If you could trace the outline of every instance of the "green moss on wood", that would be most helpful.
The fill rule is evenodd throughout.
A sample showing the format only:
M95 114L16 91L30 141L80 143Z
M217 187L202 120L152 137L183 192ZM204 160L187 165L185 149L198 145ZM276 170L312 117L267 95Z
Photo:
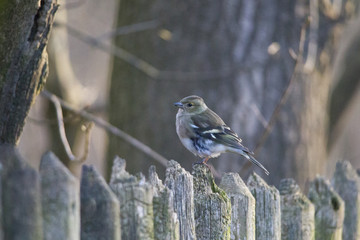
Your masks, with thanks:
M231 215L231 203L225 192L216 185L212 174L208 167L205 165L200 164L193 167L194 185L195 220L196 226L196 235L198 240L205 239L221 240L230 239Z

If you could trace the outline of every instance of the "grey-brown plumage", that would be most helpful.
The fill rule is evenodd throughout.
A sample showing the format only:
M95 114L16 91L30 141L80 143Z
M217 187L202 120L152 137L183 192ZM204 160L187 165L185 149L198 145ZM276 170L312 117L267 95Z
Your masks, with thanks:
M264 166L253 157L253 153L249 149L242 145L242 141L235 132L232 131L217 114L207 107L202 98L194 95L183 98L181 101L173 104L179 108L176 118L176 131L183 145L195 155L205 159L201 162L206 163L209 158L218 157L221 153L228 152L236 153L242 155L254 164L263 169L267 176L269 173Z

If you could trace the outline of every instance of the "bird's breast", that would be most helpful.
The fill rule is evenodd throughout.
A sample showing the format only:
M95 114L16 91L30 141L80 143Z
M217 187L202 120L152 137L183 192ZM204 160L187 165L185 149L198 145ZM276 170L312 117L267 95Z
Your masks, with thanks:
M194 134L192 130L191 132L191 127L190 127L187 117L189 116L186 116L178 112L176 119L176 131L180 139L181 138L189 138L193 137Z

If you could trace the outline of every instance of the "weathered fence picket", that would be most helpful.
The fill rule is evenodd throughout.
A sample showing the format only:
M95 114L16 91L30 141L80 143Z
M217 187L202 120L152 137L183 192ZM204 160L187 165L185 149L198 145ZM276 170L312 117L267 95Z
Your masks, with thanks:
M310 183L308 196L310 200L315 206L315 239L318 240L327 239L338 240L342 240L343 223L345 206L343 201L339 195L334 191L332 187L328 181L320 177L316 177L316 179Z
M80 239L80 204L78 184L77 180L52 152L48 152L42 157L40 165L42 200L43 226L44 236L44 240L55 240L72 239L76 240Z
M165 184L173 193L174 197L174 209L177 214L179 222L180 240L195 240L196 238L195 230L194 211L194 201L193 180L193 176L188 172L184 169L174 160L170 160L167 167L166 171Z
M145 179L145 177L141 174L137 176L130 175L125 169L126 164L124 159L116 157L113 164L110 186L111 188L118 198L120 202L121 230L122 239L131 239L135 240L154 239L153 209L153 188Z
M231 233L230 240L255 240L255 199L249 190L246 185L237 173L226 173L221 180L220 186L226 193L230 199L232 212L231 217Z
M4 239L15 240L43 240L43 235L42 221L40 177L38 172L27 164L20 156L16 148L10 145L2 145L0 148L0 161L3 167L2 174L2 200Z
M117 198L100 174L91 166L84 165L82 169L81 185L80 189L81 201L81 240L96 240L100 239L113 240L121 240L120 213L120 205Z
M344 240L360 240L360 179L355 170L348 161L344 161L336 163L336 169L332 181L335 191L338 193L345 203L345 214L343 232L342 236Z
M231 203L224 190L220 189L215 183L212 173L207 165L199 164L193 165L194 187L194 205L195 209L194 214L196 226L196 236L198 240L226 240L230 238L231 214Z
M280 193L274 186L268 186L260 176L252 174L249 178L246 185L237 173L227 173L222 177L219 188L215 183L210 169L205 165L194 165L192 175L173 160L168 162L164 184L159 179L154 166L150 168L148 180L141 174L134 176L125 171L125 160L116 157L109 186L93 167L84 165L79 189L79 182L51 152L43 156L40 166L40 174L21 159L16 149L11 146L0 146L0 240L35 240L49 239L90 240L94 239L115 240L226 240L277 240L296 239L309 240L313 239L352 240L360 240L360 178L356 170L346 161L337 164L332 183L320 177L309 183L308 200L293 179L283 179L280 183Z
M256 229L256 240L281 240L281 214L280 195L278 190L273 186L269 186L260 176L254 173L249 177L247 184L256 201L255 213Z
M315 210L313 205L307 197L303 194L301 192L299 187L296 183L294 179L283 179L280 183L280 187L279 187L281 198L281 240L313 240L315 235L315 227L314 218Z
M149 181L154 188L153 204L154 220L154 236L155 240L180 240L179 226L179 222L178 217L174 209L174 195L172 191L168 187L164 186L162 182L158 177L156 171L155 166L151 166L149 170Z

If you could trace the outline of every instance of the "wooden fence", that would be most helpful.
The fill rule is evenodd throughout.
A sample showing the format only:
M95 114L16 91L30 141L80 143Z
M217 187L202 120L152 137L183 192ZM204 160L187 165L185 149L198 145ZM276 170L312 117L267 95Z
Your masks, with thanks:
M187 239L210 240L233 239L250 240L309 239L360 240L360 179L356 172L347 161L338 163L331 183L319 176L310 183L308 196L304 195L294 180L286 179L281 181L279 190L269 185L255 173L250 176L246 184L237 173L227 173L222 177L220 185L216 185L209 169L203 165L194 165L192 175L174 161L168 162L164 184L158 177L154 167L149 168L149 180L141 174L134 176L128 173L125 168L125 160L115 157L109 186L92 166L84 166L80 185L53 153L46 153L42 158L39 172L29 167L21 158L15 149L10 146L0 147L1 177L0 239L39 240L43 239L60 240L92 239L143 240L149 239L164 240L183 240Z

